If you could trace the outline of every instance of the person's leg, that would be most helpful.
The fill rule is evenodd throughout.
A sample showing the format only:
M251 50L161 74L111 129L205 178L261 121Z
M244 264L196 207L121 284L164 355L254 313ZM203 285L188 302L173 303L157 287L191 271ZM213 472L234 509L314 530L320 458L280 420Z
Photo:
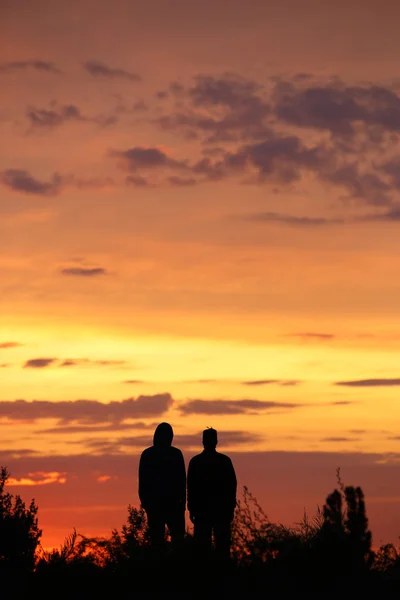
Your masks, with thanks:
M231 522L227 520L219 520L214 523L214 536L216 552L219 557L224 560L229 560L230 556L231 536Z
M154 547L161 547L164 541L165 529L165 524L164 515L158 510L152 509L147 511L147 515L149 534L151 545Z
M211 549L212 541L212 526L211 522L205 519L197 518L196 517L194 525L194 542L196 550L199 555L204 557L208 555Z
M179 546L183 543L185 532L185 514L184 510L180 507L169 510L166 519L166 523L171 537L171 541L175 546Z

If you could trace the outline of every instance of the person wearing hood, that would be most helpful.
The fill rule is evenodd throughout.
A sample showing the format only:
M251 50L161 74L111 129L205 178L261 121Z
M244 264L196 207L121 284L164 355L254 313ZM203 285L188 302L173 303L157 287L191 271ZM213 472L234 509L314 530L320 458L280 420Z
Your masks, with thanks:
M186 481L186 471L182 451L172 445L173 435L173 429L169 423L160 423L154 432L153 445L142 452L139 465L139 496L141 504L147 515L151 544L160 546L163 542L165 534L165 526L167 526L173 543L178 543L183 540L185 529Z

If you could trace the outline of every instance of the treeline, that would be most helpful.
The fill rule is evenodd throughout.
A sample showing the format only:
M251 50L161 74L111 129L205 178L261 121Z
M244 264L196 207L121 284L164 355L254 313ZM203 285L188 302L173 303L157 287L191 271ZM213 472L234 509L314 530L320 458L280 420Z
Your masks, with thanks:
M13 583L13 588L28 597L42 597L54 594L54 585L76 598L107 597L117 592L118 598L189 597L261 597L273 593L274 597L301 596L326 598L349 593L365 596L400 593L400 551L391 543L372 551L372 536L368 526L364 496L361 488L343 485L338 471L336 489L328 496L324 505L311 519L306 516L294 527L271 523L257 501L245 486L238 504L233 525L231 564L220 564L213 554L200 561L192 552L192 535L188 532L182 549L174 549L166 538L165 548L154 550L149 542L145 512L129 505L127 519L121 530L113 530L109 538L88 538L74 530L59 549L47 553L40 545L41 532L38 521L38 508L33 500L27 507L19 495L14 496L7 491L8 470L3 467L0 471L0 573L3 583L8 576Z

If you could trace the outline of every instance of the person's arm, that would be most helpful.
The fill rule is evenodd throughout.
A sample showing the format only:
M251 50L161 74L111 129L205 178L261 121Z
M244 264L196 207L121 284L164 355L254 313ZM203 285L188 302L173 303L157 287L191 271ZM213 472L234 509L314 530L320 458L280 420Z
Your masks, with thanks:
M143 508L146 508L147 504L148 497L147 473L146 462L146 458L143 452L139 462L138 485L138 493L140 501Z
M184 509L185 511L186 505L186 470L184 458L182 452L180 452L179 478L180 501L181 501Z
M234 512L236 507L237 501L237 480L235 471L231 460L229 459L228 479L229 485L230 496L232 512L232 518L233 520Z
M189 464L187 480L187 505L191 521L194 522L194 516L195 506L194 497L195 491L194 493L195 477L195 467L192 459Z

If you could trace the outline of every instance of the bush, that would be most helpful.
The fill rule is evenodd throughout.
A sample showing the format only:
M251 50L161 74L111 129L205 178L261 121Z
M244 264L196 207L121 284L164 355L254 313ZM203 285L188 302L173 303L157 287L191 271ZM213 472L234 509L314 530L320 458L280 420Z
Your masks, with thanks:
M37 516L38 508L33 499L27 509L25 504L19 495L14 496L4 490L10 475L6 467L0 467L0 567L9 569L11 568L32 571L35 564L35 555L39 542L42 533L38 526L38 520Z

